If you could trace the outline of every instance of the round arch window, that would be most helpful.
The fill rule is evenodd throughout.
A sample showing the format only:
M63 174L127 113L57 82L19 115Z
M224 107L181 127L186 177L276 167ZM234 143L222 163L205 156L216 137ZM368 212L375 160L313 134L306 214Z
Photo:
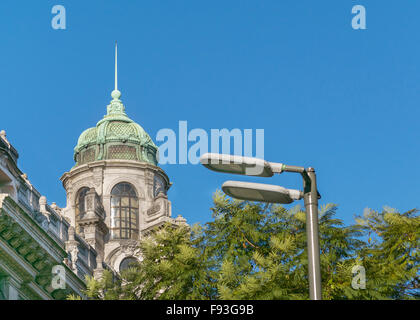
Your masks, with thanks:
M120 264L119 269L120 272L134 266L138 261L136 258L132 257L127 257L123 259Z
M139 230L138 226L139 206L137 194L134 188L131 184L124 182L114 186L111 192L111 239L138 239Z

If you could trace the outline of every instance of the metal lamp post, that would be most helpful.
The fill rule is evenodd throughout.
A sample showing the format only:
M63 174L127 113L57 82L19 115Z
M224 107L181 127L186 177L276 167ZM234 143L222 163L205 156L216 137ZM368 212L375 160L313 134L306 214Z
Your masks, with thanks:
M283 172L290 172L301 173L303 180L303 191L287 189L280 186L236 181L227 181L222 186L222 190L227 194L232 197L244 200L259 201L288 204L303 197L306 211L306 227L308 251L308 264L309 292L311 300L322 300L320 265L318 220L318 200L320 196L317 190L315 170L312 168L307 168L295 166L291 166L280 163L268 162L261 159L247 157L210 153L206 153L200 158L200 162L206 167L211 170L226 173L265 177L271 177L275 174L279 174Z

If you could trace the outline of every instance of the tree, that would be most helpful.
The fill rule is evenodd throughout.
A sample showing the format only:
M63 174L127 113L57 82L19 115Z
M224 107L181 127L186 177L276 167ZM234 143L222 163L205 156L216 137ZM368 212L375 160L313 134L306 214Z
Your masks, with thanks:
M362 217L357 217L356 221L362 228L368 240L368 245L364 246L358 253L358 259L364 264L368 280L366 289L359 292L359 298L405 299L420 298L420 276L419 271L420 255L420 218L417 214L417 210L411 210L401 214L396 210L385 206L382 212L366 209Z
M87 289L85 295L91 299L122 299L126 300L145 299L202 299L207 296L206 287L203 282L207 268L203 265L205 261L200 253L195 234L200 232L200 226L190 228L186 226L175 227L167 223L163 228L157 231L151 236L141 242L140 247L142 254L142 261L132 265L116 277L107 269L100 280L96 280L91 277L87 277Z
M217 194L214 199L215 205L213 209L215 221L208 224L207 231L211 236L208 243L215 251L213 255L217 257L220 262L220 275L217 282L220 299L308 299L307 257L306 244L306 216L299 206L288 210L278 205L265 205L231 200L221 194ZM338 280L344 281L342 274L347 266L351 264L357 250L362 246L363 242L356 238L362 234L357 226L344 227L341 220L334 219L337 207L331 204L321 208L319 224L320 234L321 268L323 290L324 298L328 299L338 297Z
M113 280L109 272L99 281L89 278L87 296L94 299L308 299L307 257L305 224L306 220L305 212L298 206L288 210L282 206L240 201L228 198L220 192L216 192L213 199L213 220L202 226L197 225L190 229L186 227L175 228L168 225L140 244L143 260ZM400 214L395 209L386 208L380 213L367 209L362 217L356 217L356 224L347 226L335 216L338 207L332 203L320 208L319 221L321 260L322 289L323 299L398 299L419 298L419 245L420 219L415 210ZM366 272L366 288L362 289L352 288L354 266L362 266Z

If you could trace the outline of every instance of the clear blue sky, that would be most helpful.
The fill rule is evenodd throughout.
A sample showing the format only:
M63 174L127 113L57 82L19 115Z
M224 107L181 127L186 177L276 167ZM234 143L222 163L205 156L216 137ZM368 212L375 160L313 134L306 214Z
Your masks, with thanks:
M73 149L81 132L94 125L105 113L113 86L114 40L119 42L119 85L128 115L146 129L154 140L160 128L171 128L177 132L179 120L187 120L190 128L265 129L265 159L294 165L313 166L317 171L322 203L332 202L339 205L338 216L348 223L366 207L377 209L387 205L403 211L419 206L420 108L420 1L332 1L180 1L0 1L0 28L1 36L0 69L1 104L0 129L5 129L9 139L20 153L19 165L40 192L59 205L65 206L65 192L58 178L73 166ZM191 223L211 221L211 195L225 180L236 179L277 184L298 189L302 183L298 176L286 174L270 179L244 178L214 173L199 165L164 165L164 169L174 183L169 193L175 216L180 213ZM51 7L57 4L64 5L67 11L67 30L51 29ZM365 5L367 12L367 30L353 30L351 8L357 4Z

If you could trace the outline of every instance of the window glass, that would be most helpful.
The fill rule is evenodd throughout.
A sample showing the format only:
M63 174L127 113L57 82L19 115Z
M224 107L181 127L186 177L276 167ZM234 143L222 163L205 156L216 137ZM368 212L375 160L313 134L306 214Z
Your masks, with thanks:
M123 182L116 185L111 192L111 237L114 239L138 239L138 216L139 210L137 194L135 189L131 184Z
M121 261L119 269L122 271L128 269L130 267L134 264L138 262L139 261L135 258L133 257L129 257L125 258Z

